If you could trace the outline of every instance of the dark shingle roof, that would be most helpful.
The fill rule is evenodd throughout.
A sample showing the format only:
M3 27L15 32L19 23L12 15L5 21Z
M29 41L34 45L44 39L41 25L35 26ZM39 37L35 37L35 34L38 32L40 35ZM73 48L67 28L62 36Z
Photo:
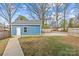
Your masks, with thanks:
M19 16L16 20L16 21L11 24L14 25L40 25L41 23L41 21L39 20L28 20L23 16Z

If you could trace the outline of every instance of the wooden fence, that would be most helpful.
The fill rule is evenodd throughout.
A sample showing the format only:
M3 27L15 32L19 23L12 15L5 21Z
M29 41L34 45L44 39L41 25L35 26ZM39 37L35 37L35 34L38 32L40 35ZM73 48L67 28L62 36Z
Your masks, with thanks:
M8 38L10 35L9 31L0 31L0 39Z
M69 35L75 36L79 37L79 28L69 28L68 31Z

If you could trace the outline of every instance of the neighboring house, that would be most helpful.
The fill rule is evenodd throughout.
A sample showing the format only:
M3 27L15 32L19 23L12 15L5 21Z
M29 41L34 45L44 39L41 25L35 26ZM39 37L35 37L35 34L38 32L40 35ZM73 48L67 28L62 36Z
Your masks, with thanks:
M12 23L11 30L11 34L12 36L19 35L40 35L41 33L41 21L37 20L28 20L23 16L20 15L15 21L15 22Z

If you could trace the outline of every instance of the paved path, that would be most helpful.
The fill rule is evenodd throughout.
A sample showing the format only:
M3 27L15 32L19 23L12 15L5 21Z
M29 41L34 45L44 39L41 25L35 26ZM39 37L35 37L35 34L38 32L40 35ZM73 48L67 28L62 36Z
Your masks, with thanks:
M18 37L16 37L9 40L9 41L3 54L3 56L24 56L24 55L20 46L18 39Z

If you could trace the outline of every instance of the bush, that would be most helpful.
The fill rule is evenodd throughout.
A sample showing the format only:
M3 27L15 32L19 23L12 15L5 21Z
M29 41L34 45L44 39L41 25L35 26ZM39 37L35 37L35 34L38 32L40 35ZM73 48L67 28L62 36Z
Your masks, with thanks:
M73 28L74 26L74 19L72 17L69 21L69 23L68 27Z
M49 28L48 24L43 24L45 25L41 28L45 29L48 29Z

